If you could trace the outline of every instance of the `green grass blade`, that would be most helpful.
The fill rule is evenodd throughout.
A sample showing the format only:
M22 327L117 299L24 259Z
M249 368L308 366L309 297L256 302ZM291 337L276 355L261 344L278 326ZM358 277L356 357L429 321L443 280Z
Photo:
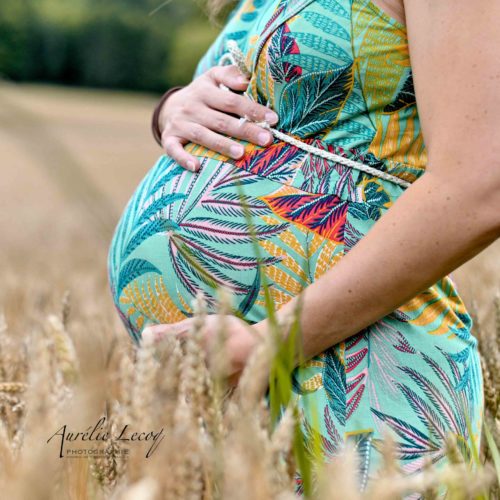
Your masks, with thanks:
M484 432L492 457L495 468L497 479L497 483L500 484L500 453L498 447L490 430L488 426L485 421L484 426Z

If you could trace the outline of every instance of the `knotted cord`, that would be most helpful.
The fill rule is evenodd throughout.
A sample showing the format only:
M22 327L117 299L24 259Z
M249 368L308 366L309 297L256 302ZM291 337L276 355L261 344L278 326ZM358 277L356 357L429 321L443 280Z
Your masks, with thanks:
M256 124L270 131L277 139L295 146L311 154L327 159L381 178L404 187L410 187L410 183L398 177L382 171L376 168L354 160L349 159L326 150L321 149L306 143L298 139L271 127L267 121L255 121ZM250 78L252 73L247 66L245 61L245 57L235 40L228 40L226 44L227 51L219 60L219 65L224 65L226 61L237 66L246 77ZM253 121L246 115L240 119L241 124L246 121ZM218 86L225 90L231 90L222 83ZM244 93L250 98L246 92ZM267 106L270 106L268 101Z

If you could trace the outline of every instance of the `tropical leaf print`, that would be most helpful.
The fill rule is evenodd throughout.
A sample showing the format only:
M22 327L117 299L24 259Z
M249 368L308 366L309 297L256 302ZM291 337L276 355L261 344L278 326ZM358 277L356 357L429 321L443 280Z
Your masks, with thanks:
M249 234L248 225L244 222L239 222L228 220L221 220L210 217L193 217L178 224L179 228L189 235L210 242L223 244L248 243L252 243L252 235ZM266 239L286 229L287 223L274 226L260 225L254 226L257 240Z
M366 359L369 351L365 341L366 339L366 332L361 332L349 338L345 343L345 360L346 368L345 368L347 380L346 381L346 392L347 398L346 418L349 419L358 407L365 390L368 372L366 363ZM363 368L360 370L355 370L359 367Z
M415 414L432 438L444 441L446 438L446 434L447 430L445 424L451 425L450 423L433 409L431 405L426 402L414 391L404 384L396 383L396 387L402 392Z
M358 474L360 489L363 490L366 482L370 463L369 458L372 440L372 431L361 430L343 437L335 425L330 406L326 405L323 410L323 421L325 432L321 432L319 429L313 428L309 422L308 418L304 416L304 412L301 408L300 422L303 429L304 443L306 451L312 460L314 460L314 450L311 445L319 434L319 440L321 447L321 451L325 461L329 462L335 457L342 453L346 441L352 443L358 455ZM300 491L302 483L299 475L295 478Z
M225 175L214 183L213 188L213 192L219 192L222 188L232 190L230 189L239 186L243 187L258 183L259 179L250 172L248 172L242 169L235 169L230 171ZM252 199L255 203L255 197L248 197L244 194L243 200L248 204ZM203 204L207 197L203 197L199 204ZM239 197L240 193L238 192L237 196Z
M298 187L302 190L312 193L331 193L345 199L345 191L350 185L355 186L354 177L358 176L357 171L340 163L311 154L306 157L300 167L300 171L303 177L301 184ZM307 138L303 141L319 149L327 151L343 156L347 156L344 149L335 145L326 143L314 138ZM355 157L358 153L353 149L349 154ZM353 195L348 197L352 199Z
M356 63L356 72L365 104L375 134L368 149L379 158L402 165L402 171L406 164L417 169L415 173L409 172L405 179L412 182L421 174L427 163L426 151L420 128L414 93L406 30L393 24L388 25L384 19L374 16L369 0L356 0L352 5L353 34L358 43L353 44L353 53Z
M324 240L324 244L322 245L317 257L313 271L313 275L315 280L319 279L319 278L336 264L342 257L344 255L343 246L336 243L331 240ZM319 235L317 239L320 239Z
M343 447L343 439L340 433L337 429L331 414L331 410L328 405L323 408L323 415L317 415L323 420L325 428L325 434L316 428L311 426L310 420L305 414L303 408L300 408L299 420L302 428L304 448L311 460L314 460L315 452L312 443L315 443L318 437L321 448L321 451L326 460L330 460L341 452ZM300 476L298 476L299 480L297 484L301 485Z
M152 278L139 285L137 281L131 282L123 291L120 302L129 306L129 317L137 313L141 314L136 320L137 327L141 329L144 323L144 319L147 318L155 323L164 324L180 321L188 315L193 314L191 308L179 298L182 309L179 308L179 304L175 303L168 293L162 276L153 276Z
M243 294L247 292L247 288L238 280L232 277L230 273L223 271L218 261L214 262L216 255L212 255L211 259L205 258L210 255L210 251L195 243L178 236L173 236L169 239L171 243L169 248L172 255L171 259L178 258L178 278L186 284L188 279L185 275L188 275L191 282L196 285L190 287L192 291L199 288L202 283L213 289L220 287L224 287L237 294ZM237 256L231 256L234 257L233 262L237 260Z
M379 402L381 397L386 397L391 401L396 401L398 397L398 391L393 382L401 379L401 374L398 367L401 363L405 364L415 359L411 356L416 353L416 349L411 345L405 332L405 323L404 318L397 318L393 313L377 321L365 329L364 334L359 340L357 349L363 356L363 361L355 370L352 364L350 368L350 378L362 373L366 373L366 377L362 381L366 388L366 396L371 405L379 409L383 409L383 403ZM384 388L383 395L380 394L380 387ZM363 411L368 411L367 406L363 405Z
M225 220L219 216L199 215L193 211L195 206L203 207L205 200L209 203L215 198L228 192L234 193L235 174L238 175L239 169L225 163L218 173L210 177L204 184L203 189L195 190L195 185L189 186L198 201L180 208L176 220L180 231L173 233L169 240L169 250L170 258L176 261L174 268L177 277L191 294L202 283L210 287L225 286L237 295L246 295L252 291L252 284L247 282L247 277L257 272L259 262L256 256L251 253L238 251L238 245L251 246L251 239L241 203L237 210L238 218L232 216ZM255 238L259 242L275 237L287 228L286 224L282 223L273 226L255 224ZM256 207L256 212L250 208L250 216L254 218L262 213L263 209L261 202L257 199L248 195L243 201L249 202L250 207ZM276 263L276 258L268 254L263 256L262 265L266 267ZM222 250L217 246L227 244L228 251Z
M161 274L159 269L149 262L143 259L134 259L127 261L121 270L118 281L118 288L117 292L119 296L123 289L131 282L137 278L147 273L152 273Z
M286 130L290 133L303 137L317 133L329 126L337 120L344 104L352 89L353 82L352 63L341 68L335 68L328 71L308 74L287 84L283 90L279 106L280 128Z
M345 50L336 43L317 34L309 32L294 32L294 38L300 43L316 51L318 55L314 57L319 57L323 59L322 55L327 54L336 58L341 66L352 62L352 56ZM300 56L296 58L300 61Z
M157 321L160 317L154 301L168 300L168 294L157 287L144 288L144 279L151 280L154 274L161 275L162 262L133 257L142 255L141 245L149 244L153 237L160 237L164 240L162 257L171 263L174 279L183 286L189 298L205 287L212 289L222 286L244 297L240 306L247 311L257 300L260 290L256 276L259 263L255 255L237 250L237 245L249 247L252 243L242 202L246 204L252 218L273 213L265 202L247 194L241 199L235 191L236 182L255 184L256 178L250 174L229 164L220 162L207 181L199 181L200 177L193 177L182 193L173 192L178 181L184 174L162 173L150 179L148 196L141 195L141 210L135 210L135 217L129 220L128 237L122 240L120 259L123 263L118 280L118 286L114 285L118 297L122 296L124 289L135 282L141 291L144 304L136 310L135 317L136 325L147 317L152 321ZM261 242L278 236L287 229L288 224L277 220L277 224L256 224L254 228L257 241ZM283 258L265 253L259 262L265 267L272 266ZM203 189L195 189L198 182L204 182ZM210 306L215 304L212 296L207 300ZM227 245L228 251L222 250L219 245ZM204 209L202 216L195 206ZM249 282L248 276L254 276L253 282ZM136 293L133 300L140 302ZM175 202L175 211L170 210ZM155 300L153 292L158 292Z
M439 445L435 440L431 439L427 433L424 433L414 426L402 419L382 413L375 409L371 409L373 413L390 427L402 440L397 443L396 456L398 460L414 460L421 457L428 456L433 463L441 459L445 456L444 450L440 449ZM380 445L380 441L375 441L375 446Z
M266 276L270 282L274 284L270 288L271 297L278 308L282 305L286 303L303 290L311 281L307 271L307 257L304 251L305 241L307 237L306 231L300 227L293 226L286 231L281 232L276 238L264 240L259 242L259 246L263 248L267 254L273 257L275 261L272 265L266 266L265 271ZM266 216L263 219L265 223L272 226L280 223L278 218ZM264 298L262 293L257 302L260 305L265 306Z
M349 144L352 143L352 136L356 136L365 142L373 140L374 134L372 129L361 123L357 121L353 120L342 120L341 122L335 125L335 133L339 135L339 138L336 142L337 145L342 145L343 133L347 136L345 142ZM352 103L347 102L345 108L348 106L352 106ZM351 113L355 111L354 107L349 110Z
M182 174L185 173L185 169L170 159L170 165L161 176L155 177L155 183L149 189L149 193L156 193L160 192L160 195L163 196L163 188L167 185L169 181Z
M347 342L343 342L329 349L314 359L310 360L303 365L306 369L317 367L322 370L311 375L300 383L295 373L294 390L300 395L316 391L322 389L331 412L343 428L359 406L366 387L366 382L368 375L367 364L368 350L365 331L350 338Z
M155 193L163 185L162 180L166 179L169 181L181 175L185 170L178 166L170 157L161 156L154 168L151 169L141 182L133 196L127 204L124 214L119 223L115 231L114 239L115 243L110 250L108 261L108 266L110 270L110 278L116 289L117 276L115 276L115 270L120 268L122 262L124 249L128 244L129 235L127 234L131 226L133 226L143 207L152 192Z
M349 213L357 219L362 220L373 220L375 221L379 219L382 214L381 210L378 206L370 205L366 203L360 202L352 202L349 207Z
M323 381L325 361L325 351L305 361L300 367L295 369L292 373L292 386L295 393L299 395L311 394L319 390L324 387Z
M287 23L283 23L275 32L271 37L267 50L268 63L271 76L275 83L289 82L294 79L299 78L302 74L302 69L299 65L294 65L286 61L284 57L291 54L299 54L299 48L295 37L290 36L290 29Z
M341 4L338 0L318 0L318 2L329 14L333 14L336 19L342 18L348 21L350 20L350 14Z
M305 152L295 146L282 142L278 142L264 149L255 149L247 154L240 160L235 161L235 165L251 172L257 175L266 177L277 182L286 182L293 178L296 170L296 166L305 157Z
M458 293L450 277L445 276L432 286L422 292L398 308L403 312L408 315L412 324L423 327L427 327L427 332L432 335L440 335L447 334L451 337L456 336L456 329L464 328L470 330L472 323L472 319L468 313L465 305Z
M152 217L161 217L163 209L175 202L179 200L185 199L186 195L179 193L171 193L173 194L168 194L156 199L148 206L143 210L137 222L138 226L142 224Z
M158 219L139 228L129 240L122 254L122 258L125 259L131 255L133 251L139 247L142 243L152 236L170 231L174 231L179 229L179 225L172 221L162 219Z
M326 353L324 360L323 379L323 383L328 402L330 409L342 426L345 425L346 419L346 373L343 361L336 349L329 349Z
M263 30L262 29L262 33L264 33L278 20L281 15L287 8L289 1L290 0L280 0L279 4L273 12L271 16L266 23Z
M396 91L407 76L407 72L410 67L410 63L406 32L395 26L387 26L383 19L374 18L369 0L356 0L351 3L352 29L352 36L356 43L352 45L353 57L365 100L369 110L381 110L387 105L388 93Z
M260 104L269 104L273 109L275 106L275 83L274 79L269 77L269 67L266 56L260 56L257 61L254 72L252 73L247 93L251 99ZM267 40L263 48L263 52L267 54L267 48L272 41L272 37Z
M342 24L336 21L336 19L329 15L325 15L312 11L304 11L304 18L321 33L324 33L331 36L345 40L350 42L351 38L350 34Z
M460 368L451 355L436 347L450 367L450 372L446 371L442 364L422 351L417 354L429 371L406 366L397 367L415 384L413 388L407 383L396 382L396 386L404 397L412 411L412 423L374 408L370 409L375 416L390 427L401 439L397 444L397 455L400 460L413 462L412 470L422 468L426 457L436 462L444 458L446 454L446 434L451 433L458 437L466 459L470 460L472 456L470 440L475 438L470 437L465 415L471 420L475 401L470 399L466 389L457 389L460 378ZM434 373L435 377L431 379L426 373ZM414 421L421 423L419 428ZM437 381L441 382L439 387Z
M258 298L261 288L261 273L257 272L255 275L255 279L252 285L248 294L244 298L239 307L238 312L244 320L246 314L250 311L256 302Z
M334 67L342 67L345 65L340 65L332 64L331 60L325 57L321 57L315 54L309 54L303 53L299 55L291 54L285 57L286 61L292 64L300 64L303 70L303 74L312 73L322 73L330 71Z
M358 480L360 491L364 491L366 486L370 469L370 458L372 446L373 434L373 430L360 430L349 434L346 440L354 443L354 448L358 454L358 462L359 466L358 471Z
M214 193L210 196L205 197L201 202L201 206L213 214L229 217L239 217L244 216L244 206L247 206L250 211L255 215L263 215L267 213L269 209L264 202L248 195L240 196L236 193L227 192L229 193Z
M382 181L380 179L367 177L357 185L357 189L361 196L361 199L363 203L376 206L381 208L388 209L392 204L391 197L387 192Z
M308 236L307 231L302 228L294 226L294 227L280 233L274 241L270 240L266 240L259 244L269 252L269 254L279 258L280 265L286 266L288 274L295 276L302 282L301 287L311 283L310 277L307 272L308 263L308 259L304 249L305 241ZM280 223L268 216L262 218L265 222L274 226Z
M356 185L357 197L361 201L352 201L349 205L349 216L360 221L377 221L383 215L384 211L392 205L392 200L380 180L367 177Z
M120 259L124 260L130 256L141 244L149 238L157 234L166 233L177 229L178 227L176 223L168 219L168 214L166 210L177 201L186 199L186 194L176 193L162 194L157 198L156 193L163 193L163 187L170 181L179 176L186 171L176 164L173 168L165 171L159 168L160 175L151 176L151 184L147 185L149 192L149 197L143 194L136 196L143 201L137 204L130 221L133 222L134 229L127 239L123 238ZM124 220L121 225L123 226L129 222ZM145 193L145 190L139 193Z
M416 104L416 100L414 87L412 71L410 70L402 88L394 100L394 101L386 105L383 110L384 113L392 113L400 110L408 106Z
M339 243L343 243L345 224L348 206L348 202L335 195L323 194L303 194L299 192L289 194L265 196L261 198L269 205L273 212L285 219L301 225L319 234L324 237Z
M360 231L350 222L348 217L346 221L344 234L345 244L346 251L350 251L350 249L365 235Z
M402 172L398 175L409 182L414 182L423 172L427 164L427 153L422 135L417 133L420 127L418 113L415 106L406 106L392 113L376 113L375 118L376 133L370 145L369 152L381 159L386 160L389 165L399 167Z

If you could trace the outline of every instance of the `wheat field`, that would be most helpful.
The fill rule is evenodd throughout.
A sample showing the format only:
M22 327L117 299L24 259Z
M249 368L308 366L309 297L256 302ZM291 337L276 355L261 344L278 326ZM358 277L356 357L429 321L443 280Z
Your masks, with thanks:
M240 390L228 391L218 371L208 371L201 361L200 330L203 319L203 302L198 298L199 320L185 346L172 342L136 349L132 346L114 310L107 284L106 257L112 231L129 196L161 152L150 135L149 118L156 97L148 95L2 83L0 87L0 156L1 160L0 209L0 445L0 488L2 498L43 499L216 499L294 499L294 472L297 456L292 445L295 428L294 413L288 410L276 428L269 427L269 415L261 398L266 376L256 377L276 361L276 345L264 341L251 362L252 377L243 377ZM391 440L387 438L386 464L379 480L361 494L355 486L356 453L351 448L325 467L312 461L310 465L314 480L311 498L354 499L395 499L417 492L427 499L438 498L443 485L448 487L448 498L498 498L495 446L479 450L477 470L469 471L452 439L449 443L450 466L441 472L430 469L411 479L403 477L391 457ZM487 420L494 440L500 432L500 302L494 300L500 286L500 242L494 244L452 274L460 293L474 314L484 362ZM60 429L84 430L104 416L111 438L100 442L103 455L79 457L75 440L73 460L59 457ZM152 430L149 441L135 442L126 447L112 436L127 423L136 428ZM226 302L221 294L221 311Z

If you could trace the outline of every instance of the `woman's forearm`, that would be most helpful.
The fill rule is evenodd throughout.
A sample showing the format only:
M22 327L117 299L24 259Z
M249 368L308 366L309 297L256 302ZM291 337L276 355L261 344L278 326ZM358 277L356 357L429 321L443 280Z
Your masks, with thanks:
M472 184L464 176L453 181L442 174L427 172L406 190L390 208L339 262L301 293L301 325L304 355L307 359L354 334L391 312L473 257L500 236L500 211L498 205L498 196L492 188L485 183L483 189L477 181ZM278 311L278 317L291 312L299 297L295 297ZM264 330L268 329L268 319L258 324Z

